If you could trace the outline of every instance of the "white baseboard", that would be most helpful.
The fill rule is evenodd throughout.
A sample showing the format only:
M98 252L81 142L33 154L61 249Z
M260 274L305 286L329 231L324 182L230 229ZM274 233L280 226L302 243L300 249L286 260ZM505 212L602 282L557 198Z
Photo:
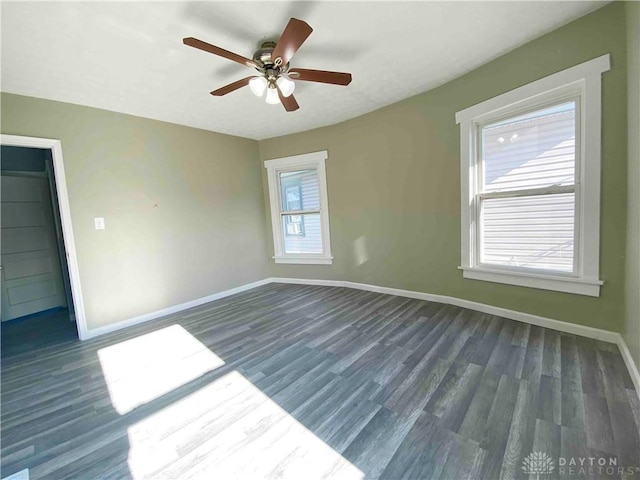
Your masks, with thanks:
M616 334L618 337L617 344L626 365L635 387L636 392L640 398L640 373L636 364L621 334Z
M80 340L85 340L96 337L122 329L185 310L198 306L239 293L270 283L271 279L267 278L262 280L243 285L204 297L163 309L138 316L122 321L93 329L87 330L86 335Z
M278 283L325 286L350 288L453 305L530 324L607 342L617 344L634 383L636 390L640 396L640 374L627 346L622 337L619 333L548 318L453 297L352 282L348 281L292 278L283 278L271 277L177 305L109 325L89 330L83 340L92 338L155 319L252 289L270 283Z

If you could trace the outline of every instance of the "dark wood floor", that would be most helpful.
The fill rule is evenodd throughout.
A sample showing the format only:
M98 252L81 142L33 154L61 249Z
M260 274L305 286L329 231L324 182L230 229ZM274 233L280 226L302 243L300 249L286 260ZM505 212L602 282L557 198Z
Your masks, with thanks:
M77 341L78 337L75 323L70 320L69 311L65 309L57 309L14 320L2 324L1 347L0 352L3 359L19 355L23 353L32 354L37 350L49 346L59 346Z
M5 346L5 338L19 343L20 331L3 326L2 393L2 477L28 467L32 479L95 478L293 478L485 479L529 477L521 470L523 458L533 451L545 452L556 463L553 473L539 478L640 478L640 403L616 346L447 305L341 288L272 284L153 322L84 343L58 336L53 342L34 341L30 351ZM616 471L560 472L559 458L601 458L617 463Z

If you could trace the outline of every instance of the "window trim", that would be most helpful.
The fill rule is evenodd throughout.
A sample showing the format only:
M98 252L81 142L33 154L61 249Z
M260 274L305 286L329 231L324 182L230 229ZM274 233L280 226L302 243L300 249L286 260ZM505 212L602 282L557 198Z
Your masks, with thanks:
M610 54L599 57L543 78L458 112L455 117L460 127L461 159L461 268L464 278L599 297L602 282L599 278L601 137L601 75L610 69ZM484 125L578 96L576 115L580 122L579 140L576 144L576 171L575 194L576 210L574 259L577 269L570 275L546 271L537 272L530 269L504 268L480 263L477 237L475 196L480 186L478 157L479 145L479 128Z
M333 257L331 253L328 203L325 162L328 157L327 151L319 151L310 153L268 160L264 162L267 173L274 246L274 257L275 263L290 264L332 264ZM315 169L317 173L319 191L320 209L311 211L303 210L295 213L319 213L321 221L322 243L323 253L319 254L306 253L302 254L284 253L284 238L281 205L281 190L278 175L282 172L299 170L301 169Z

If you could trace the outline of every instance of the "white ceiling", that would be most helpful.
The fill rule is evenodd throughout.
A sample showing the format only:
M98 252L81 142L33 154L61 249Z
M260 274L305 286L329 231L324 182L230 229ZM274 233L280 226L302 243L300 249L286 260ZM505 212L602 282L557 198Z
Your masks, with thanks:
M96 107L254 139L263 139L337 123L433 88L603 5L593 2L199 2L1 2L2 49L1 91ZM289 114L279 105L268 105L245 88L223 97L213 97L207 92L253 73L252 69L181 44L183 37L192 36L250 58L262 38L277 38L291 16L306 20L315 30L291 62L291 66L351 72L354 80L348 87L298 82L295 94L301 109Z

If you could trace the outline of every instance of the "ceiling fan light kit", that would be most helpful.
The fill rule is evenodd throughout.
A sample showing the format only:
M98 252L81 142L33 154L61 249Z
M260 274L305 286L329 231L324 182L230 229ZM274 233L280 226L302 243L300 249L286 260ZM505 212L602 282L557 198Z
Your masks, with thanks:
M267 92L265 100L267 104L275 104L273 105L280 103L280 102L278 94L277 89L273 87L268 87Z
M250 89L255 96L261 97L264 93L268 85L267 78L259 76L261 77L254 77L249 81L249 85Z
M352 78L350 73L335 72L305 69L291 69L289 63L291 59L313 30L306 22L297 19L291 18L278 42L264 42L254 54L253 59L249 59L192 37L183 38L184 44L228 59L253 68L259 72L257 76L247 77L210 92L213 96L222 96L248 85L253 94L260 97L266 92L265 102L269 104L277 104L281 102L287 112L298 110L299 106L293 95L295 88L294 80L324 83L345 86L351 82Z
M285 76L280 76L276 81L277 86L285 97L289 97L293 93L295 89L295 83L291 80Z

